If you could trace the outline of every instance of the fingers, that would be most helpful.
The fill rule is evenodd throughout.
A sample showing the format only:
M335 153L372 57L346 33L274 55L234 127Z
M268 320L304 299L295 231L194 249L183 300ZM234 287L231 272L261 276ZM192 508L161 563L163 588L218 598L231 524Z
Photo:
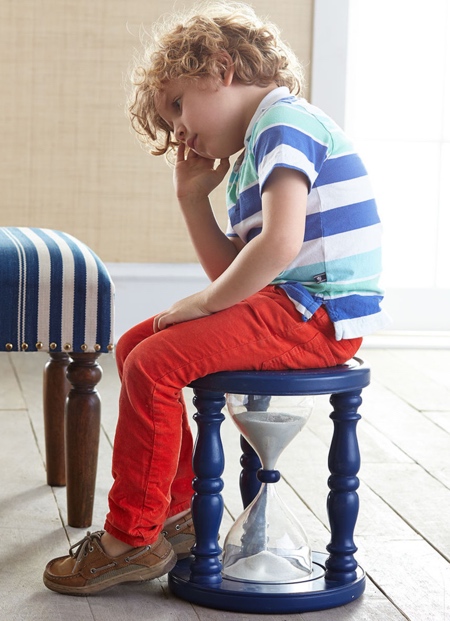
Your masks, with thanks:
M163 314L159 314L161 315L157 315L154 319L153 325L153 329L154 333L160 332L161 331L166 328L168 324L167 323L165 319L165 315Z
M154 333L159 332L167 328L175 323L172 317L169 313L169 311L164 311L166 312L161 313L154 318L153 325L153 329Z
M178 163L188 161L193 159L202 158L197 153L188 147L187 147L185 143L181 143L178 147L177 152L176 162Z
M154 334L174 325L208 316L211 314L198 306L194 306L188 303L183 303L186 301L181 301L165 311L154 317L153 324L153 328Z
M184 143L180 142L177 149L177 156L176 160L177 162L184 161L185 157L185 151L186 147Z
M156 333L160 331L159 324L159 316L155 316L154 318L153 325L153 332Z

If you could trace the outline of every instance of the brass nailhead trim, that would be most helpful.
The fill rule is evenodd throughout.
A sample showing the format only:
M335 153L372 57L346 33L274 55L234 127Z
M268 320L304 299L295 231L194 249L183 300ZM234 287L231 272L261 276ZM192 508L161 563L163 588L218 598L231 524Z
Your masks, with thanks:
M36 345L36 349L40 350L43 349L44 346L42 342L37 342Z
M23 351L27 351L28 349L28 344L26 343L22 343L21 348Z
M51 343L50 343L49 347L51 350L55 350L57 348L57 344L53 342Z
M96 351L100 351L101 349L101 345L99 344L95 344L94 346L94 350Z
M13 345L11 343L7 343L5 346L5 348L7 351L11 351L13 349Z
M88 348L87 344L82 344L81 346L81 350L84 352L86 352Z
M67 343L65 345L64 343L63 349L66 351L70 351L71 349L71 344Z

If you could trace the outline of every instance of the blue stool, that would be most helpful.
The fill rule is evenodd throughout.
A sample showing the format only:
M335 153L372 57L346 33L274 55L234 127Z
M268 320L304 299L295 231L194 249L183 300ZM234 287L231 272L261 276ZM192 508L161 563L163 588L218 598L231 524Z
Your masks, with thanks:
M104 265L96 255L80 241L65 233L48 229L20 227L0 227L0 352L48 352L49 360L44 371L43 402L46 448L47 484L58 486L67 485L68 524L75 527L88 527L92 521L100 426L100 402L96 387L103 373L97 362L99 355L113 351L113 336L114 286Z
M359 505L357 490L359 483L357 475L360 465L360 457L356 431L362 389L370 383L370 370L361 359L355 358L344 365L331 368L274 372L270 371L259 372L245 371L216 373L197 380L190 385L194 390L197 412L194 417L198 426L198 434L193 458L194 472L192 511L196 534L196 542L190 558L179 561L169 575L169 588L175 595L194 603L212 608L249 613L285 613L304 612L331 608L351 602L364 592L366 575L353 556L357 549L353 540ZM313 552L313 574L309 580L287 584L259 584L222 579L218 534L223 514L222 479L224 456L219 427L225 418L221 411L225 404L225 393L268 395L312 395L329 394L333 410L330 416L334 424L334 432L329 452L329 492L327 504L331 535L326 553ZM244 508L255 497L259 487L255 474L260 466L258 457L244 439L240 439L243 448L241 486Z

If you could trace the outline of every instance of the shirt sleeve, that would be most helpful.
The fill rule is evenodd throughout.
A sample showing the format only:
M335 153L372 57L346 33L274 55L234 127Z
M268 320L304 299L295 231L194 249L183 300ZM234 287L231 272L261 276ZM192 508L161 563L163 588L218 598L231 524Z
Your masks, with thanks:
M258 134L253 147L254 160L259 180L260 192L262 193L263 187L274 168L279 167L291 168L302 172L309 182L310 191L328 155L330 138L329 134L317 120L316 136L302 127L302 115L299 115L298 124L288 124L281 122L276 119L272 123L269 118L264 118L264 126ZM314 121L309 123L314 126Z

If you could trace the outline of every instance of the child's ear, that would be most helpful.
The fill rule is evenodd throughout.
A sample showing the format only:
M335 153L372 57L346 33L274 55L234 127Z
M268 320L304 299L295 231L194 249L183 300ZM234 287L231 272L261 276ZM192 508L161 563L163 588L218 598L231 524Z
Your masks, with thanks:
M220 55L218 60L222 66L221 74L221 78L224 86L228 86L232 83L234 75L234 63L230 55L224 50Z

